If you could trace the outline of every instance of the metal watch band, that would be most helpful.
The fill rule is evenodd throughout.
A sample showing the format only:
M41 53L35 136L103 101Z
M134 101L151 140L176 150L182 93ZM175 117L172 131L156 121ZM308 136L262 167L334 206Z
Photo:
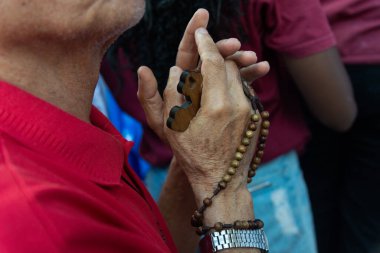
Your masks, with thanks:
M241 230L229 229L227 230L223 230L219 232L213 232L207 235L202 239L201 246L202 253L205 252L216 252L224 249L237 248L253 248L260 249L264 253L269 252L268 242L265 234L263 229L253 230Z

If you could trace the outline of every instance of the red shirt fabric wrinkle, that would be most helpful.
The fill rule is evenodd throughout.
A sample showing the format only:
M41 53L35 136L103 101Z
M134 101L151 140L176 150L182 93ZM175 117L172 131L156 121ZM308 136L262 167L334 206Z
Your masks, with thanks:
M320 0L323 8L326 13L332 29L336 37L339 50L341 54L343 62L347 64L380 64L380 1L376 0L368 0L364 1L360 0Z
M127 159L132 143L125 141L108 120L94 108L91 113L92 125L82 121L18 88L0 81L0 248L0 252L173 252L177 251L158 208L138 177L128 165Z

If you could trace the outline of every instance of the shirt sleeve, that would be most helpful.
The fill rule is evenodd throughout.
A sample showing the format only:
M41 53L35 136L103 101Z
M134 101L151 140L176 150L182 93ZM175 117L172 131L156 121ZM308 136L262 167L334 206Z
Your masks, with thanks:
M261 11L264 21L264 41L266 46L280 53L297 58L303 57L320 52L334 46L336 44L334 36L329 26L327 18L318 0L270 0L270 2L264 0L267 5Z

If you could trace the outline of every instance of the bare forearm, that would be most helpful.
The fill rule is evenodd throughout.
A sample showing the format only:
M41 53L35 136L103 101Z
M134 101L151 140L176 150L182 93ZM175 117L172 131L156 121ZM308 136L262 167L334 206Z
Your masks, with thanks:
M338 131L344 131L350 128L356 117L357 111L356 105L353 94L351 83L338 54L334 47L323 52L299 59L285 57L285 61L289 70L311 111L322 123L331 128Z
M193 193L190 185L182 169L178 168L175 160L173 160L169 170L168 178L162 190L158 205L166 221L179 252L188 253L194 253L196 249L199 240L194 230L190 224L190 219L192 214L196 209L196 205Z

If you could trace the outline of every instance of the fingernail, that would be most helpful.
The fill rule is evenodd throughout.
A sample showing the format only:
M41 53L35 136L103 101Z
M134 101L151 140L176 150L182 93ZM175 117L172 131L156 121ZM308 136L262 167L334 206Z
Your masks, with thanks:
M208 32L205 28L201 27L202 28L198 28L196 31L197 33L202 34L208 34Z

